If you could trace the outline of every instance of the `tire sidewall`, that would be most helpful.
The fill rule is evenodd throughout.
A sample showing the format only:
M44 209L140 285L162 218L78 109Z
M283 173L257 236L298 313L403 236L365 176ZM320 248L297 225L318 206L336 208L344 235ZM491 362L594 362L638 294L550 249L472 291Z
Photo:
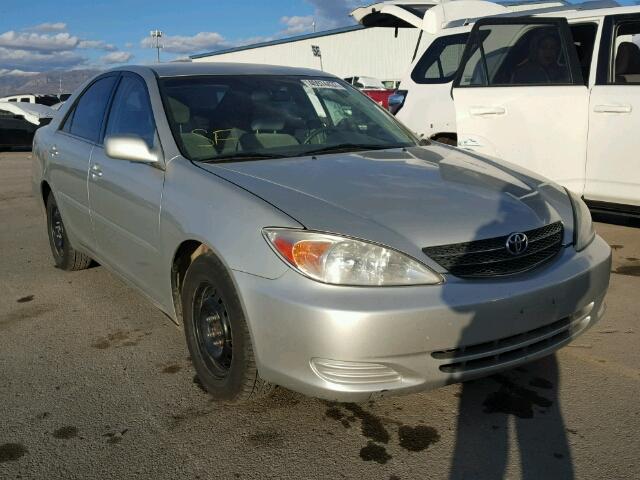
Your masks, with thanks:
M69 240L66 231L66 227L63 219L62 222L64 227L63 238L63 244L62 255L59 255L55 247L54 240L52 236L52 218L53 208L59 208L55 199L52 193L50 193L48 198L46 207L47 223L48 237L51 251L56 267L64 269L68 263L70 254L69 249Z
M227 271L218 259L212 253L205 253L195 259L187 271L182 290L183 317L186 340L193 364L200 381L209 393L217 399L233 401L236 397L242 393L247 377L247 352L251 347L244 313L234 285ZM233 351L230 370L226 376L222 378L215 376L210 370L200 349L195 331L194 306L195 295L199 287L205 282L209 283L218 290L227 312L231 329Z

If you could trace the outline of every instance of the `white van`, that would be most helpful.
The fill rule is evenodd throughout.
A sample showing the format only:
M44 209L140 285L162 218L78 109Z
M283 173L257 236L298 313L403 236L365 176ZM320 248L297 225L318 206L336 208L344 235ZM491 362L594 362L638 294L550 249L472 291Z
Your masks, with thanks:
M409 79L402 80L403 102L394 97L398 118L418 133L440 140L447 139L462 147L518 164L556 181L584 197L594 208L636 215L640 213L640 136L636 137L633 127L640 126L640 6L621 7L601 2L576 5L556 6L532 12L511 12L488 16L482 19L466 18L444 21L440 15L435 37L422 55L413 62ZM449 5L467 3L489 3L460 1L437 5L437 9L446 11ZM551 65L546 68L541 63L544 49ZM423 28L432 14L435 9L428 9L423 20Z

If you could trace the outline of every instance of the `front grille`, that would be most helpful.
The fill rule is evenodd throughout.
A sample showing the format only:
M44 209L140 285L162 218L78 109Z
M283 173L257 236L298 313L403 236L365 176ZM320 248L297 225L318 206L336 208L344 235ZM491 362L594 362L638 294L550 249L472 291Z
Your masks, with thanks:
M528 249L520 255L513 255L506 249L506 243L509 235L463 243L453 244L423 248L423 252L453 275L460 277L489 277L513 274L530 270L554 257L560 251L563 235L563 226L560 221L540 228L524 232L528 238Z
M595 303L590 303L586 307L570 316L544 326L512 336L485 343L466 346L448 350L437 351L430 353L433 359L444 362L438 368L445 373L468 373L485 368L492 367L519 360L547 349L551 348L569 340L585 328L591 319L590 315Z

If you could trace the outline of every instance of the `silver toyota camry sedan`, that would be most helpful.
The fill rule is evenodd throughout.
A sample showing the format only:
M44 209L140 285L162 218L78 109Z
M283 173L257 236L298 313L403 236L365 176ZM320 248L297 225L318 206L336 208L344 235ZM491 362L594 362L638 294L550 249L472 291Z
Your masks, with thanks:
M200 63L121 68L95 77L78 90L49 125L38 130L34 142L33 187L46 212L49 240L56 267L66 270L86 269L94 260L138 290L183 328L193 364L202 384L217 400L240 401L263 395L277 384L312 396L341 401L360 401L382 395L415 392L497 372L550 354L584 332L602 317L610 270L610 248L593 230L590 214L580 198L553 183L514 166L443 145L421 141L375 103L343 81L320 71L267 66Z

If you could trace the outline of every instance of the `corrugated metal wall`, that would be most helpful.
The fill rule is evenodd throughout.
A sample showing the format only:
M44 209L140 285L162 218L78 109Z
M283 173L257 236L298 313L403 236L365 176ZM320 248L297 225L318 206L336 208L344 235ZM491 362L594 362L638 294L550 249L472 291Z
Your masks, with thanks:
M410 65L419 33L417 29L411 28L399 29L397 39L393 28L368 28L307 39L295 40L290 42L219 54L192 59L197 62L231 62L281 65L320 69L320 59L313 56L311 46L316 44L321 48L324 70L342 78L355 75L370 76L383 80L400 80Z

